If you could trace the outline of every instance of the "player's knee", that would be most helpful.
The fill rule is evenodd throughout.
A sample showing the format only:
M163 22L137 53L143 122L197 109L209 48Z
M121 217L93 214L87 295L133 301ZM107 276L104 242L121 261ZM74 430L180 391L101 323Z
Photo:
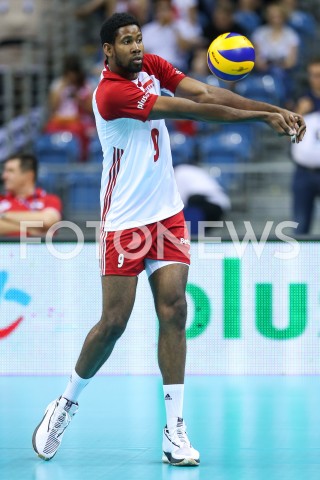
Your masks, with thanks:
M127 323L127 319L126 319L121 316L115 315L109 316L111 315L103 315L101 319L101 323L104 336L109 340L113 340L115 341L119 339L124 332L126 328Z
M172 327L184 330L186 325L187 311L187 304L185 299L178 299L172 303L163 305L159 308L159 314L161 325L164 327L168 327L172 328Z

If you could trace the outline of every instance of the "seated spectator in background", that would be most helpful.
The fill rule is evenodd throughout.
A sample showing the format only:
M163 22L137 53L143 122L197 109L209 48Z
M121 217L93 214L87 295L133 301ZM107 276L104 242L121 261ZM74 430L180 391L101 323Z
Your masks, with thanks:
M295 163L295 170L293 175L292 188L292 197L293 220L299 224L294 233L301 235L310 233L313 217L316 198L320 196L320 111L316 111L305 115L305 120L307 128L307 132L302 143L296 144L292 144L291 149L292 157Z
M274 75L281 80L286 91L286 97L289 98L292 93L292 82L290 74L297 65L298 59L299 36L290 26L286 25L287 17L285 8L280 3L272 3L266 7L265 14L267 23L257 28L252 35L252 40L255 47L256 55L255 67L258 71Z
M78 55L70 55L64 58L62 76L54 80L50 87L49 100L49 119L44 129L46 133L54 133L63 131L67 131L79 138L82 153L81 160L83 161L87 160L89 141L95 130L95 126L92 108L92 101L93 87L87 79Z
M235 10L232 3L227 0L223 2L215 4L211 12L211 15L207 24L203 29L203 34L205 38L206 42L205 47L207 48L215 38L224 33L228 32L232 32L239 33L245 35L245 31L241 25L236 22L234 18Z
M78 17L83 18L81 17L85 18L99 10L107 18L116 12L116 8L117 0L90 0L76 8L75 13Z
M298 100L296 105L296 109L297 113L301 113L302 115L316 111L320 111L320 56L313 59L309 62L307 67L308 79L308 86L306 90L303 94Z
M60 199L56 195L48 194L42 189L36 187L37 173L38 167L36 158L32 155L26 154L18 154L7 159L3 164L3 169L2 178L4 185L5 193L0 196L0 236L20 236L20 222L25 221L39 221L43 222L43 228L37 227L27 228L27 232L28 236L40 236L45 235L49 228L57 222L61 220L61 212L62 208Z
M199 19L198 7L197 0L172 0L172 4L175 11L177 21L178 20L184 20L188 26L190 35L191 34L190 30L192 30L192 36L201 36L201 29Z
M143 39L145 52L158 55L164 58L176 67L182 70L186 70L188 65L189 57L191 50L195 47L201 45L202 39L197 35L201 33L200 29L190 28L190 24L182 19L178 21L175 17L175 12L171 0L155 0L154 9L155 20L146 24L142 28Z
M12 65L16 67L30 62L34 64L38 63L37 55L39 44L39 28L42 22L42 16L46 9L45 1L41 0L30 0L26 1L16 0L1 0L0 5L0 64Z
M230 209L231 205L228 197L215 178L209 175L205 169L199 166L192 164L179 164L174 167L175 177L178 189L185 207L196 207L200 214L199 220L208 221L218 221L222 218L224 213ZM187 210L186 213L186 220L189 220Z

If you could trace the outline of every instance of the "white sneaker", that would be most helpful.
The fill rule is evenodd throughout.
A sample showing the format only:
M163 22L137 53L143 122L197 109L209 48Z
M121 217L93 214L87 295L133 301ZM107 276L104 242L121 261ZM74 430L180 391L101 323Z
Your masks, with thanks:
M193 448L187 435L185 421L181 418L177 418L174 424L165 426L163 433L163 445L162 443L163 454L162 461L165 463L169 463L176 466L198 466L200 463L200 455L198 451Z
M65 430L78 409L78 404L70 401L62 397L58 398L60 399L55 400L48 405L43 418L33 433L32 441L33 447L38 456L44 460L50 460L56 453L61 443Z

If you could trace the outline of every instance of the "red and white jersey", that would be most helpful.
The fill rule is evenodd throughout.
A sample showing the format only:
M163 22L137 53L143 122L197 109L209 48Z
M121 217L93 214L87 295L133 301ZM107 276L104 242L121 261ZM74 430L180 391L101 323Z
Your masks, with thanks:
M93 106L97 129L103 152L103 167L100 198L101 204L101 218L104 229L110 231L126 229L149 224L170 217L183 209L183 204L177 189L173 170L169 136L164 120L147 120L157 98L161 93L161 89L165 89L174 94L178 84L186 76L157 55L144 54L143 67L136 80L130 81L114 73L106 66L102 73L101 80L93 95Z

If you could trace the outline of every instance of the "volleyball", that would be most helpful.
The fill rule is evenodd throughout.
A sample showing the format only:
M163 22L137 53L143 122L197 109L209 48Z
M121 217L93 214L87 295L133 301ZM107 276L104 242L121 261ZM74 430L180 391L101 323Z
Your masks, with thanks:
M220 79L227 81L237 81L242 79L248 75L253 69L255 60L255 52L254 47L248 38L243 35L236 33L228 32L217 37L209 46L207 54L207 61L210 71Z

